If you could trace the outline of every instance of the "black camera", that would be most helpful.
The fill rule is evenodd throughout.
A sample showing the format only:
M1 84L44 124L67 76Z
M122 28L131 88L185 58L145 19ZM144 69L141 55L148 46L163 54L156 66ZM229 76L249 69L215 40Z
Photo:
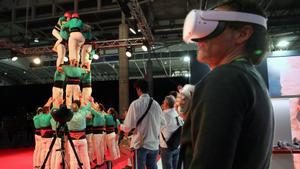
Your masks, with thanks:
M59 109L55 108L51 111L51 114L54 120L60 123L65 123L71 120L73 116L73 113L70 109L69 110L65 104L61 104L63 105L60 105Z

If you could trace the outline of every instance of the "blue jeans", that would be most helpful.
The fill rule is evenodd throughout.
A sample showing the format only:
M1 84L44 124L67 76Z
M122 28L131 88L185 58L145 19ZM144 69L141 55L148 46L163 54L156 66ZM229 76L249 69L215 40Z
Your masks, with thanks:
M174 150L170 150L166 148L160 148L160 152L162 163L163 169L177 169L177 167L179 156L179 148L178 148Z
M146 164L147 169L157 169L157 162L156 162L159 150L150 150L142 147L137 150L137 161L138 169L144 169Z

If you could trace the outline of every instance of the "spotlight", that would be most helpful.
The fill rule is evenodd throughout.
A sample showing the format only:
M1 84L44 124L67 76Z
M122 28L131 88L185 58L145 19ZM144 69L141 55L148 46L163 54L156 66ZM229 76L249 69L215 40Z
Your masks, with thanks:
M34 40L35 43L38 43L39 41L38 37L37 39L36 37Z
M94 60L98 60L99 59L99 55L95 53L94 55L93 53L93 58Z
M41 62L40 58L39 57L35 57L37 58L34 58L33 62L35 63L33 64L40 64Z
M13 57L12 58L12 59L10 60L15 61L19 58L15 56Z
M68 57L64 56L64 62L68 62Z
M141 29L138 29L138 32L141 32Z
M127 48L126 51L126 55L127 57L131 57L132 56L132 52L131 48Z
M129 29L133 34L137 34L135 30L134 29L130 27Z
M188 56L186 56L183 58L184 62L190 62L190 57Z
M145 52L148 51L148 47L146 45L142 45L143 52L144 50Z
M190 77L190 74L189 73L185 73L184 76L186 77Z
M285 40L282 40L278 42L276 46L280 48L284 48L288 46L289 44L289 42Z

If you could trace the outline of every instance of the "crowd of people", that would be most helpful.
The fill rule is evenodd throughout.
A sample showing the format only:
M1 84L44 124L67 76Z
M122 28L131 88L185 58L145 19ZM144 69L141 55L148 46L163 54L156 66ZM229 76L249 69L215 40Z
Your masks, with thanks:
M70 121L66 122L70 137L73 143L80 160L83 164L83 168L91 168L100 167L104 164L105 160L117 160L120 156L120 152L117 141L118 140L117 127L120 123L117 117L118 114L115 109L111 107L106 111L105 107L100 103L96 102L94 102L92 98L85 103L79 100L73 100L70 111L73 115ZM34 155L34 166L37 168L41 167L45 159L47 154L50 149L50 145L54 137L57 137L51 152L50 153L50 157L45 163L47 168L61 168L62 160L66 160L66 164L72 169L78 168L78 164L76 158L69 140L63 140L67 143L63 146L67 149L65 152L56 151L62 148L61 139L67 139L66 135L68 134L64 129L58 130L61 122L58 122L54 112L58 110L50 106L53 101L51 97L44 106L37 109L37 113L33 118L35 129L35 142L36 140ZM105 156L106 149L109 152L109 156ZM62 159L62 153L65 153L65 159Z
M138 80L135 84L135 88L139 97L137 100L132 103L128 110L123 124L121 124L118 116L118 112L112 107L106 111L105 107L101 103L95 102L91 96L87 101L79 100L73 100L70 110L74 116L66 124L72 141L79 158L83 164L83 168L97 168L103 166L106 160L115 160L121 157L119 146L119 135L122 131L126 133L135 128L136 122L143 114L141 110L149 106L149 114L144 120L137 132L143 133L143 149L138 150L138 166L146 166L150 167L156 166L156 161L160 146L161 148L161 156L164 168L176 168L179 155L179 145L168 153L168 147L166 141L177 128L183 125L183 121L177 112L174 107L176 98L172 95L166 96L162 104L158 104L154 99L150 106L149 103L150 97L148 93L148 83L144 80ZM61 149L61 139L67 139L65 130L59 130L59 124L61 120L55 114L58 110L53 103L54 99L51 97L43 107L39 107L36 111L37 113L33 119L35 129L35 139L34 164L35 168L39 168L45 163L46 168L62 168L62 160L65 160L69 167L72 169L78 168L78 162L70 144L70 140L64 140L66 151L63 159L62 152L57 150ZM57 106L61 108L64 105L63 100L59 100ZM54 137L56 138L53 148L49 149ZM45 161L47 152L51 150L49 159ZM132 160L125 168L132 167ZM165 135L163 139L158 135Z
M130 146L135 152L137 169L157 169L157 158L159 153L162 160L163 168L168 169L182 168L189 169L268 169L270 163L274 125L273 112L266 86L254 66L261 62L267 50L267 21L263 12L256 4L249 2L230 1L221 4L209 11L194 10L189 13L184 24L183 37L186 42L196 42L199 47L197 60L209 65L212 71L205 76L193 89L189 87L166 97L161 105L148 94L148 83L144 80L137 80L134 87L139 97L130 104L124 121L122 125L118 120L116 111L112 107L106 112L103 105L94 101L91 95L91 76L87 76L88 85L82 85L90 89L81 91L79 83L84 81L81 76L90 72L90 63L83 60L80 68L78 58L79 49L84 42L82 34L84 29L78 14L66 15L58 21L67 23L59 23L55 31L69 30L69 51L70 65L61 67L61 61L58 61L53 90L53 95L43 107L37 109L37 115L33 118L36 129L36 148L34 154L34 166L39 167L46 155L54 135L62 139L65 133L56 131L59 124L51 114L55 114L64 104L62 84L67 82L66 103L67 109L71 111L73 115L66 124L70 132L70 137L74 144L76 151L84 169L99 167L107 160L105 154L107 148L112 161L120 157L120 150L118 146L118 133L123 132L127 135L132 132ZM70 141L66 141L66 159L71 169L78 169L78 164ZM58 151L51 151L51 160L47 161L46 168L60 168L62 154ZM174 135L179 131L180 144L176 144L177 139ZM59 142L58 138L54 149L59 149ZM58 37L58 45L62 44ZM56 46L58 53L60 49Z

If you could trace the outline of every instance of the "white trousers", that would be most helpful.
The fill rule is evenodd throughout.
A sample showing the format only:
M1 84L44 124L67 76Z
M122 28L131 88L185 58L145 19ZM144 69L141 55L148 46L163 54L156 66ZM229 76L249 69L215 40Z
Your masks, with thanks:
M104 163L105 159L104 160L105 150L105 145L106 147L105 140L105 134L93 134L93 138L95 151L97 161L97 165L100 165Z
M59 100L63 100L63 88L53 87L52 88L52 97L54 100L54 104L57 105L59 104L57 103Z
M56 63L56 67L61 66L59 65L64 64L64 58L66 54L66 47L62 44L59 43L57 47L57 58L58 56Z
M90 169L90 163L88 155L87 144L87 140L85 139L81 139L79 140L73 140L74 146L76 151L78 155L80 160L83 164L82 168L85 169ZM70 143L67 145L69 145L70 163L70 169L78 169L79 167L74 153Z
M85 44L82 46L81 53L81 64L83 65L87 63L90 64L91 62L91 60L89 60L89 56L92 50L92 45L90 44Z
M62 162L62 158L61 153L60 151L56 151L61 148L61 138L57 137L54 145L52 150L51 157L51 169L60 169L62 168L61 164Z
M70 61L73 60L75 60L79 62L79 54L81 46L84 44L85 40L85 39L81 32L71 32L70 35L68 42L69 56Z
M45 159L51 144L52 138L45 138L41 137L41 164L39 165L42 165ZM50 169L51 156L51 152L47 160L45 167L45 169Z
M88 154L90 162L92 162L94 160L95 154L93 139L93 135L92 133L90 134L86 134L87 143L88 147Z
M67 84L66 87L66 104L68 108L71 108L72 100L72 99L75 100L79 100L80 92L81 92L80 90L80 86L76 84Z
M36 167L40 167L41 165L41 160L42 162L41 155L41 136L35 134L35 147L33 157L33 166Z
M120 158L120 153L118 145L116 139L116 135L114 131L113 133L107 134L106 135L106 142L110 155L111 160L115 160L119 158Z
M89 100L90 97L92 93L92 87L85 87L83 88L82 89L82 93L83 103L84 103Z

